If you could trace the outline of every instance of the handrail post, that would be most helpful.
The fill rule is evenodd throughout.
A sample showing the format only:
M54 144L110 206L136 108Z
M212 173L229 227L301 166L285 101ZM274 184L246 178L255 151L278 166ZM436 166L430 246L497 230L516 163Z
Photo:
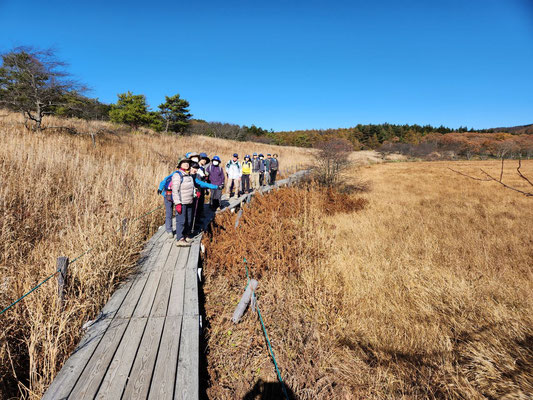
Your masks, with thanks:
M58 277L58 291L59 303L62 311L64 307L64 298L67 282L69 260L68 257L58 257L57 262L57 271L59 272Z

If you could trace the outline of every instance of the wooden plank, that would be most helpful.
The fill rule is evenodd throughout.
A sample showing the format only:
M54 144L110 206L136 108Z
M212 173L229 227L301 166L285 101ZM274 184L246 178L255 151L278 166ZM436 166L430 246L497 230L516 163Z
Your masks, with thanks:
M178 247L174 245L172 245L167 259L162 269L165 271L172 271L176 268L180 253L188 249L187 247Z
M160 271L161 276L160 281L158 286L150 313L151 316L158 316L163 317L167 315L167 310L171 291L172 281L172 272L164 271ZM158 272L154 272L151 274L155 274Z
M115 318L119 318L122 319L131 317L135 309L148 280L148 273L141 273L133 283L132 287L117 312Z
M112 360L99 389L96 399L102 400L107 399L111 400L120 399L127 382L128 376L132 367L138 348L142 338L147 321L147 318L132 318L129 323L122 340Z
M199 395L199 320L198 316L184 316L183 319L177 372L174 399L182 399L187 400L198 399Z
M148 317L152 308L154 301L161 279L162 271L155 271L149 273L144 289L141 294L137 304L133 313L133 317Z
M167 313L168 316L174 316L183 314L184 297L185 279L185 266L187 262L189 253L189 248L183 248L178 259L177 266L173 273L172 286Z
M199 316L198 287L198 277L197 273L200 247L200 240L198 240L193 243L191 247L185 273L184 300L183 311L184 315Z
M182 316L177 316L173 317L166 317L161 342L159 349L149 394L148 398L156 400L172 400L173 398L176 375L178 360L182 319Z
M110 325L84 370L69 396L70 399L84 399L93 398L96 394L103 379L110 363L121 340L129 321L121 319L113 319Z
M146 399L150 388L151 380L155 362L161 338L165 318L161 317L149 317L142 339L122 398L130 400L139 399Z
M150 267L147 271L157 271L163 269L169 256L172 247L177 247L174 245L175 241L173 240L161 239L162 248L155 262Z
M172 245L172 241L165 241L161 249L154 267L148 269L147 273L149 274L144 288L139 298L133 314L134 317L148 317L153 306L155 297L161 282L162 270L162 266L166 261ZM168 300L168 294L167 296L167 302Z

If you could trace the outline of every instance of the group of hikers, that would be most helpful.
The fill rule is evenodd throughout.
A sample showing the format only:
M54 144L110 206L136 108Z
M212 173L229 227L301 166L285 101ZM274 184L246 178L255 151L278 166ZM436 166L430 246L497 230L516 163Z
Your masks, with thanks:
M265 159L263 154L253 153L252 157L246 155L243 161L239 161L239 157L237 153L222 168L220 156L215 155L211 160L206 153L199 153L189 152L178 162L177 169L161 181L158 188L158 194L163 195L165 208L165 228L169 238L173 238L172 219L174 209L176 213L176 246L189 246L193 240L191 236L195 228L195 222L202 220L207 190L210 190L210 207L214 212L219 208L224 188L228 198L248 193L265 185L271 185L275 183L279 165L278 155L268 153Z

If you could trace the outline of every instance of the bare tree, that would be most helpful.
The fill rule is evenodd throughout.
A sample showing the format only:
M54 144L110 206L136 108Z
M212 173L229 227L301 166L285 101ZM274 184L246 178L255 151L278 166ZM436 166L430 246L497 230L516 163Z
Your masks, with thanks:
M481 178L472 176L450 168L449 169L454 172L458 174L474 180L481 181L493 181L498 183L505 188L515 191L524 195L527 197L533 197L533 190L531 191L522 190L515 187L509 185L503 182L504 168L504 156L501 159L501 168L500 173L498 178L495 177L488 173L484 170L480 169L483 175ZM529 186L533 187L533 182L521 172L522 163L520 158L518 161L517 173L521 179L525 181Z
M349 156L353 150L353 146L347 139L335 138L327 141L319 142L315 147L319 150L315 157L315 162L314 175L316 179L320 184L331 187L339 183L340 175L342 171L346 169L350 165Z
M65 70L66 64L57 59L53 50L37 50L30 47L19 47L1 55L2 63L0 70L0 103L10 109L22 113L27 121L32 121L36 130L42 130L43 115L52 114L57 107L65 105L65 94L71 92L81 93L86 89L73 80L69 79L69 75Z

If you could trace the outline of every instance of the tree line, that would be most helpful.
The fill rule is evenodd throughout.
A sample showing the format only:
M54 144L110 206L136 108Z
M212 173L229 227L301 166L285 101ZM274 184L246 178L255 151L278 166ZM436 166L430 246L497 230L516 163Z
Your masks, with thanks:
M150 108L144 95L128 92L119 94L115 104L105 104L97 99L86 96L87 87L71 77L66 68L66 64L57 58L52 50L41 50L28 47L19 47L0 55L2 63L0 67L0 106L23 114L28 127L41 131L43 117L47 115L94 120L107 120L128 125L134 130L140 127L148 127L160 132L187 134L195 134L242 141L252 141L285 146L314 147L333 139L343 139L350 143L354 150L367 149L382 149L410 153L427 153L431 147L434 151L453 148L457 152L465 155L498 153L493 143L510 142L509 137L530 134L533 130L532 126L508 128L507 139L493 139L494 130L475 131L464 126L454 130L444 126L434 127L430 125L361 124L348 128L317 130L276 131L268 130L253 125L249 127L223 122L209 122L193 118L189 110L190 104L178 94L167 96L155 111ZM514 145L505 145L515 150L509 152L523 151L528 152L529 138L513 140Z

